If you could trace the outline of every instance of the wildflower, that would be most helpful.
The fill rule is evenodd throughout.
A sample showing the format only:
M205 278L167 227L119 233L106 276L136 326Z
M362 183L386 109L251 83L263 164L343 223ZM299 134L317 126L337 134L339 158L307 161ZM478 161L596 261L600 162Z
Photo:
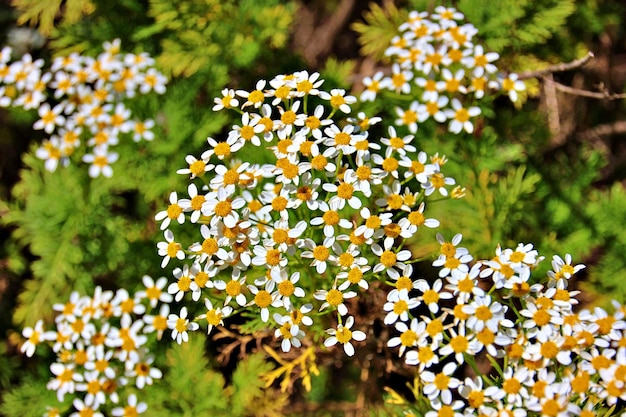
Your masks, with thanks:
M358 294L353 291L344 292L347 287L343 286L338 289L334 287L329 290L317 290L314 295L314 298L325 301L320 308L320 312L329 307L336 308L340 315L343 316L347 315L348 311L347 307L342 300L349 299L354 297Z
M452 99L451 104L453 109L448 109L444 112L447 118L451 121L449 125L449 131L453 133L460 133L462 129L468 133L472 133L474 128L472 123L470 122L470 118L478 116L481 113L480 108L474 106L468 108L464 108L458 99Z
M235 96L235 91L231 89L226 88L221 91L222 97L218 97L213 100L215 104L212 109L214 111L236 107L238 107L239 103Z
M42 342L54 340L56 336L56 333L52 331L45 331L43 327L43 320L38 320L33 328L29 327L25 328L22 332L23 337L27 339L21 346L20 351L29 357L32 357L38 344Z
M396 113L399 118L395 122L396 125L401 126L407 126L409 130L413 134L417 132L418 126L417 124L418 120L418 112L419 104L417 101L413 101L410 105L408 109L402 109L398 107L396 109Z
M179 345L183 342L188 342L188 331L194 331L198 329L199 325L194 322L190 322L187 318L188 313L186 307L182 307L179 315L173 314L169 314L167 324L172 331L172 337Z
M198 319L206 319L208 325L207 328L207 335L211 332L214 326L222 325L224 324L223 319L229 316L233 311L232 307L228 306L222 307L214 307L212 302L207 298L205 298L205 305L207 312L199 316L198 315Z
M301 346L301 340L305 335L298 325L293 322L291 315L287 315L283 316L275 312L274 317L274 321L281 327L275 330L275 337L278 338L282 337L281 348L283 352L289 352L292 346L297 348Z
M403 322L409 321L409 311L417 307L421 302L416 298L410 298L408 292L404 291L399 291L388 295L387 300L388 302L383 305L383 310L388 312L383 322L387 325L394 324L399 319Z
M89 153L83 156L83 161L91 164L89 171L89 176L93 178L97 177L101 174L109 179L113 175L113 171L110 165L118 160L118 154L113 152L109 153L108 154L106 146L98 146L93 149L93 154Z
M439 398L443 401L449 403L452 399L452 394L451 389L457 388L461 383L461 381L451 375L456 371L458 364L451 362L446 364L440 372L436 374L430 371L425 371L420 374L420 378L424 385L423 392L431 401Z
M354 323L354 319L352 316L348 316L344 325L338 324L336 329L328 329L327 332L330 336L324 342L325 347L331 347L338 343L343 344L344 351L349 356L353 356L355 352L354 348L350 340L361 341L366 340L366 335L364 332L357 330L351 330Z
M143 414L148 408L145 402L138 402L135 394L130 394L128 398L128 402L126 406L122 407L118 407L114 408L111 412L113 416L131 417L135 417L139 414Z
M328 100L333 108L334 109L338 109L344 113L350 113L351 109L350 105L356 103L356 97L350 95L346 95L346 91L342 89L331 89L330 93L324 91L320 91L319 97L324 100Z

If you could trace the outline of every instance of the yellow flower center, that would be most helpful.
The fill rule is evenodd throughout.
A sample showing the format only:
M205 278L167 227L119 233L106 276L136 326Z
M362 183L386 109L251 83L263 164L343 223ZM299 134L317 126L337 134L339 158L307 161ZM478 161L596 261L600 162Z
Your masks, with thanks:
M343 295L339 290L335 289L330 289L332 290L329 290L326 297L326 301L331 305L336 307L336 306L340 305L343 301Z
M352 332L350 329L340 326L337 330L335 336L340 343L345 344L349 342L352 338Z
M393 252L387 250L382 253L380 257L380 261L384 266L388 268L394 266L396 263L397 259L397 255Z
M401 334L400 337L401 342L403 346L409 347L414 346L417 341L418 337L416 333L413 330L409 329Z
M338 213L336 211L332 210L328 210L323 214L322 218L325 224L328 225L333 226L339 223L340 218Z
M230 145L224 142L221 142L216 145L214 149L215 154L219 157L225 157L230 155L231 154L231 150Z
M330 254L330 252L328 248L322 245L317 245L313 250L313 255L315 260L320 261L325 261L329 258Z
M265 290L260 290L255 296L254 298L255 304L261 308L266 308L271 304L272 300L270 293Z
M295 287L293 283L289 280L282 280L278 285L278 290L281 295L285 297L290 297L295 291Z
M169 206L167 210L167 214L168 218L173 219L177 219L179 215L183 212L183 209L177 204L173 204Z
M234 297L238 296L241 292L241 285L238 281L234 280L232 280L227 283L226 287L226 291L229 296Z

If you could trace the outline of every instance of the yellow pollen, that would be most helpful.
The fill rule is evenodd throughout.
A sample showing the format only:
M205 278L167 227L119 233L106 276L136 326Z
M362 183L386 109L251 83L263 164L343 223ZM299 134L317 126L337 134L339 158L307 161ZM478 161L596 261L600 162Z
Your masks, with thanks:
M313 168L317 170L322 170L327 166L328 162L327 163L327 158L322 155L317 155L312 159L311 163Z
M406 301L404 300L398 300L398 301L394 303L393 312L398 315L400 315L400 314L408 311L408 305Z
M232 280L227 283L226 287L226 291L229 296L234 297L238 296L241 292L241 285L238 281L234 280Z
M420 363L427 363L431 361L434 357L435 355L432 349L428 346L425 346L418 349L418 359Z
M424 224L425 223L425 219L424 215L420 212L416 211L409 213L408 219L411 224L415 226L420 226Z
M538 326L543 326L547 325L550 321L551 316L550 315L545 309L539 309L534 313L533 318L535 322Z
M482 343L484 345L489 345L494 343L495 339L495 334L488 329L486 326L482 331L481 331L476 334L478 341Z
M411 110L407 110L403 113L402 118L402 122L407 125L418 122L417 121L417 114L415 111Z
M452 269L456 269L461 263L459 259L455 257L448 257L450 258L446 258L446 260L444 266L452 270Z
M462 335L460 335L453 337L450 341L450 345L455 353L459 353L466 352L468 348L469 343L466 337Z
M399 290L405 290L410 291L413 287L413 282L410 277L405 276L401 276L396 282L396 288Z
M384 232L387 237L396 238L400 235L401 231L401 230L400 226L396 223L391 223L385 226L384 227Z
M352 198L354 190L354 187L350 184L344 182L339 185L337 191L337 195L339 198L348 200L348 199Z
M296 87L297 91L306 93L307 94L312 90L314 86L313 85L309 80L302 80L296 84Z
M310 187L306 186L302 186L298 188L296 195L299 200L303 201L307 201L311 199L312 197L312 190Z
M438 292L432 289L429 289L424 292L423 297L425 305L426 304L431 304L436 303L438 302L440 297Z
M399 166L399 164L398 160L392 157L389 157L384 160L382 164L382 168L386 171L388 172L392 172L397 170Z
M362 181L369 180L371 177L372 171L370 170L372 169L367 166L362 165L357 168L356 172L355 172L358 179Z
M181 277L178 281L178 287L181 291L186 292L190 290L191 279L187 276L181 276Z
M261 290L255 295L254 300L255 304L261 308L266 308L271 304L272 300L270 293L265 290Z
M171 257L169 258L174 258L180 249L181 245L175 242L171 242L168 244L167 251L167 256Z
M517 394L521 388L521 384L516 378L512 377L512 378L508 379L503 383L503 387L502 387L505 392L509 394Z
M284 197L282 196L278 196L273 199L271 204L274 211L282 211L286 209L288 202L288 200Z
M335 95L331 97L330 102L330 103L332 107L337 108L346 103L344 98L343 96Z
M438 373L435 377L434 384L439 390L443 390L448 389L448 385L450 380L450 378L442 372Z
M401 342L403 346L409 347L414 346L417 341L418 337L416 333L413 330L409 329L401 334L400 337Z
M315 260L320 261L325 261L329 258L330 254L330 252L328 248L322 245L317 245L313 250L313 255Z
M201 195L197 195L191 199L191 206L192 210L197 211L201 210L203 205L204 204L206 200L205 196Z
M360 282L363 277L363 273L361 269L357 267L353 267L348 273L348 278L347 276L348 281L352 283L352 284L356 284Z
M187 320L182 318L178 318L176 321L175 329L180 333L185 332L187 329Z
M280 251L276 249L271 249L267 251L266 256L266 261L269 266L275 266L279 264L280 262Z
M214 238L208 238L203 241L202 246L202 252L207 253L205 254L211 255L215 254L218 250L219 248L217 242Z
M342 254L338 257L338 262L341 267L346 268L350 267L354 262L354 257L351 253L346 252Z
M340 305L343 301L343 295L339 290L335 289L330 289L332 290L329 290L326 297L326 301L331 305L336 307L336 306Z
M372 215L365 221L365 226L370 229L375 229L373 230L380 228L382 223L380 217L376 216L377 215Z
M224 201L219 201L215 206L214 211L217 216L224 217L228 216L230 214L232 210L232 206L230 201L226 200Z
M488 306L481 305L476 309L475 314L477 319L482 321L486 321L492 318L493 316L492 312L491 311Z
M349 145L352 138L348 133L342 132L340 132L335 135L335 141L338 146L344 146Z
M205 272L203 271L199 271L194 278L194 280L199 288L204 288L206 285L209 279L209 275Z
M337 341L343 344L348 343L352 338L352 331L349 329L342 326L340 326L337 330L335 336L337 339Z
M439 173L438 173L431 176L430 181L434 188L443 188L445 185L445 180L443 174Z
M201 160L198 160L189 165L190 172L195 176L200 176L204 174L205 173L206 163Z
M223 157L228 156L231 154L231 150L230 145L224 142L221 142L216 145L214 149L215 154L219 157Z
M295 291L295 287L293 283L289 280L282 280L278 285L278 290L281 295L285 297L290 297Z
M394 252L390 251L387 250L382 253L380 257L380 261L384 266L388 268L393 266L395 265L397 260L397 256Z
M548 339L541 347L541 353L544 358L552 359L556 357L560 350L558 346L553 342L549 340Z
M259 90L255 90L250 93L248 97L248 101L254 104L258 103L262 103L264 101L265 97L262 91Z

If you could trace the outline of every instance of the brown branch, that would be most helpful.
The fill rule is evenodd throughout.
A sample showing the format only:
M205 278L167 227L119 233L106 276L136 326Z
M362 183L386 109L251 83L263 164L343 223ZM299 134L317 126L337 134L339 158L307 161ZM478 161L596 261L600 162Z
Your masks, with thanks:
M622 99L626 98L626 93L610 93L607 91L594 92L586 90L570 87L554 81L547 77L542 77L543 81L547 84L553 84L556 90L569 94L581 96L591 98L597 99L614 100Z
M581 132L576 135L579 139L584 140L596 139L597 140L603 137L610 136L616 134L621 134L626 133L626 120L622 120L612 123L602 124Z
M563 72L567 71L581 67L594 57L594 55L591 51L586 56L568 63L562 63L547 67L543 69L532 71L523 72L518 74L518 79L522 80L530 78L537 78L542 77L546 75L551 74L558 72Z

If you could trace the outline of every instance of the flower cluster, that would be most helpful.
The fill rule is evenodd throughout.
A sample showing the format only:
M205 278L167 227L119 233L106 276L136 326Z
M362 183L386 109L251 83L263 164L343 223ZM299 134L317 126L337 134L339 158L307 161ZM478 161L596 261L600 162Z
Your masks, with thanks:
M37 346L43 343L50 344L58 359L49 367L54 376L47 385L48 389L56 391L59 401L63 401L66 394L74 396L72 404L76 412L71 416L102 415L98 410L103 406L127 402L127 405L113 408L111 415L136 415L146 410L146 404L139 402L132 394L124 400L121 387L129 385L141 389L162 377L162 372L152 365L154 360L146 346L149 334L156 333L158 337L167 329L170 295L162 290L167 280L163 277L155 282L147 275L142 280L147 289L131 295L124 288L114 292L97 287L92 297L80 295L74 291L65 304L58 304L53 307L58 314L55 320L55 330L45 330L41 320L34 326L23 329L24 341L20 350L29 357L34 354ZM146 304L154 308L158 303L163 303L158 314L147 314ZM47 415L55 415L57 409L51 407Z
M480 107L465 104L468 95L476 99L482 99L488 89L504 91L514 102L518 97L518 92L526 89L515 73L504 75L499 74L495 62L500 56L494 52L486 52L483 47L471 41L478 31L471 23L463 23L464 15L452 8L438 6L433 13L412 11L409 15L409 20L399 27L400 34L394 37L385 53L393 62L390 75L386 76L380 71L371 77L365 77L363 81L365 88L360 97L364 101L374 100L379 93L386 91L417 97L407 108L396 107L397 118L396 125L406 125L414 134L419 124L431 118L440 123L448 123L448 131L455 133L463 132L472 133L474 128L471 120L481 113Z
M50 136L37 151L37 156L45 161L46 170L55 171L59 164L67 166L70 157L85 141L90 150L81 157L83 161L90 164L89 175L95 177L102 175L110 177L113 172L110 165L117 160L118 154L110 150L121 138L128 137L136 141L153 139L154 120L132 120L130 110L124 103L124 99L152 92L163 94L165 90L166 78L153 67L154 61L148 54L120 54L120 40L104 44L104 52L95 58L74 53L68 56L55 58L49 70L44 70L44 60L34 59L28 53L18 61L10 62L12 49L5 47L0 53L0 107L18 107L26 110L37 109L39 118L33 125L34 130L42 130Z
M497 249L494 258L472 263L473 258L465 248L459 247L462 235L456 235L449 243L440 236L441 254L432 264L440 268L439 277L431 286L422 280L411 280L409 272L405 273L406 287L400 290L396 298L403 301L404 315L390 311L387 322L398 320L395 325L399 335L389 340L388 347L398 347L407 364L416 366L423 393L432 409L426 416L499 416L504 415L527 416L593 416L602 408L626 399L626 326L624 307L616 303L616 312L612 315L600 308L573 311L578 302L575 296L580 292L567 289L570 280L584 265L573 265L571 257L553 256L552 268L545 280L532 284L531 272L542 259L531 244L520 244L515 248ZM492 371L485 375L478 370L479 358L491 365ZM463 366L473 367L475 376L462 379Z
M319 74L303 71L258 82L254 91L224 89L213 110L232 109L240 113L240 118L222 142L208 137L209 148L198 157L191 155L186 156L187 167L177 172L190 178L186 194L170 193L168 208L155 215L166 238L157 245L165 268L173 258L183 263L173 271L174 279L167 290L178 302L185 298L205 303L206 312L197 317L209 332L229 316L244 310L255 311L258 319L273 327L284 351L300 346L309 331L316 327L327 329L326 346L340 344L348 355L354 354L353 341L365 340L365 332L353 329L355 318L350 313L350 303L374 281L399 278L411 260L411 252L399 242L411 238L423 227L438 227L439 221L425 217L428 200L445 198L455 181L442 173L445 157L429 157L417 148L412 135L399 137L392 126L387 137L373 137L369 129L381 119L360 114L355 118L346 117L356 99L340 89L323 90ZM172 227L190 227L197 240L189 242L178 240ZM179 342L185 338L187 326L180 326L183 331L171 333ZM456 188L452 193L455 198L463 195ZM313 326L315 316L319 318L318 326ZM187 309L179 316L186 319Z

